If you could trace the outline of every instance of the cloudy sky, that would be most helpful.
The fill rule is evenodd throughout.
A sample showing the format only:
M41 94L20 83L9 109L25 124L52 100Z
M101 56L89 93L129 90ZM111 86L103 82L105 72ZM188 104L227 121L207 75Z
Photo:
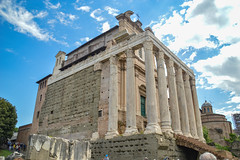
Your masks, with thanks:
M60 49L68 53L93 38L118 24L115 16L128 10L133 10L136 14L131 17L134 20L140 19L143 24L143 28L150 26L157 37L167 46L195 72L197 81L197 88L200 106L206 100L212 103L214 112L226 115L229 121L231 118L231 113L240 112L240 0L196 0L184 1L154 0L150 1L144 0L119 0L108 1L100 0L96 1L92 0L58 0L29 1L23 0L0 0L0 96L6 99L16 106L18 115L18 126L29 124L32 120L38 85L34 83L52 72L55 62L55 56Z

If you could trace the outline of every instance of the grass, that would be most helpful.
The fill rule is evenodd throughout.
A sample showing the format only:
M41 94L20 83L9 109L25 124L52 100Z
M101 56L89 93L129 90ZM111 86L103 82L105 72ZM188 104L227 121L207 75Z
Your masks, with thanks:
M6 157L11 154L13 153L7 150L1 149L0 150L0 156L2 156Z

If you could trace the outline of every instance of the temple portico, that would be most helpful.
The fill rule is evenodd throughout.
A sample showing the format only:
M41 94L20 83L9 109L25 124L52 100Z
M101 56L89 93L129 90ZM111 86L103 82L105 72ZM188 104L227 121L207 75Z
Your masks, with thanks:
M197 128L201 128L199 122L200 116L197 109L195 81L194 75L191 69L190 69L183 63L171 52L160 44L156 45L157 41L151 30L147 29L143 33L139 33L137 36L145 37L138 43L133 39L128 40L127 44L118 49L113 48L115 55L122 56L120 55L125 55L126 63L126 93L125 97L126 101L126 128L124 135L126 136L138 133L136 118L139 113L137 113L137 95L135 92L138 87L136 84L136 71L138 55L134 54L138 51L141 50L144 55L145 74L146 92L146 114L147 124L144 132L145 134L152 133L156 133L161 134L165 132L179 134L183 134L184 136L191 137L202 140L202 132ZM110 103L116 103L119 96L113 96L114 93L109 92L109 112L115 106ZM109 125L117 124L117 118L113 118L114 114L109 114ZM110 60L110 81L112 76L116 76L118 74L112 74L111 69L111 57ZM106 133L107 138L111 138L108 133L112 133L112 130L108 130L107 135ZM112 134L112 137L117 136L117 132L113 132L116 134ZM114 100L110 98L117 98ZM121 44L121 41L117 43ZM123 48L127 48L124 51ZM156 64L154 63L156 58ZM111 129L110 125L108 128Z

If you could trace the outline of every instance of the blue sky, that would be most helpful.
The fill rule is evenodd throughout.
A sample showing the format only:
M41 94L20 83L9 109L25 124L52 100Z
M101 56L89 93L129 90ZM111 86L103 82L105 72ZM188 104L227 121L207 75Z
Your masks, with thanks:
M55 55L61 50L68 53L93 38L112 27L118 24L115 16L128 10L133 10L136 14L131 17L135 21L137 18L137 13L144 28L150 26L157 37L191 68L193 69L196 75L198 96L200 106L206 100L211 102L213 106L214 112L226 115L229 121L231 118L231 113L240 112L240 5L240 0L234 0L229 1L223 0L201 0L185 1L153 0L149 1L145 0L123 0L119 1L89 0L71 0L67 1L61 0L57 1L53 0L33 1L20 0L16 1L12 0L0 0L0 96L6 99L17 107L18 121L17 126L19 126L31 123L34 109L38 85L34 83L52 72L55 62Z

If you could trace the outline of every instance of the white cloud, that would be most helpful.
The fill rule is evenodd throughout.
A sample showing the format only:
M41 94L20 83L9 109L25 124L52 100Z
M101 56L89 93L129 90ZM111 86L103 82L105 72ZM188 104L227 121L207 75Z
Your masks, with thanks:
M86 11L84 12L89 12L90 11L90 7L88 6L83 6L79 7L75 6L76 11L77 10Z
M14 51L12 49L8 48L5 49L5 50L10 53L14 53Z
M88 37L84 37L79 39L81 40L79 41L84 42L85 41L86 42L90 40L90 38Z
M34 17L39 18L43 18L47 16L48 14L48 12L46 11L41 11Z
M215 88L219 88L223 90L231 92L231 97L228 103L240 103L240 56L239 52L240 48L240 42L227 46L225 46L220 50L220 54L210 58L204 60L200 60L192 65L196 70L196 71L200 73L200 78L206 80L211 89ZM205 83L201 86L205 87L206 83Z
M7 1L2 1L0 4L0 15L7 21L11 24L14 25L16 31L29 35L33 36L40 40L47 41L52 38L49 34L49 33L40 28L37 23L33 20L36 16L29 12L24 8L15 3L10 0L5 0Z
M234 108L232 108L228 106L229 107L223 107L219 109L217 109L216 108L215 113L225 115L228 119L232 119L230 118L232 114L237 113L239 112L238 108L239 109L238 107Z
M235 96L231 97L231 99L226 103L240 103L240 96Z
M69 14L67 13L60 12L56 15L58 16L56 17L60 22L61 23L65 25L68 25L69 24L78 18L76 15Z
M101 30L102 33L108 31L110 29L110 25L109 25L108 21L102 24L102 32Z
M90 39L89 37L82 37L84 38L80 38L80 40L81 42L77 41L74 43L77 47L78 46L82 45L82 42L88 42Z
M76 46L80 46L81 44L81 42L77 41L74 43Z
M101 16L96 16L96 14L101 14L102 12L102 10L101 9L97 9L95 10L92 12L91 12L90 16L98 21L102 21L105 19Z
M196 56L197 55L196 52L193 52L190 56L190 57L185 60L188 62L192 62Z
M58 1L58 3L54 5L49 1L51 0L45 0L44 3L45 4L47 8L52 9L57 9L61 7L61 5Z
M177 52L181 49L187 49L191 46L197 49L205 47L214 48L218 46L212 41L208 39L212 35L216 37L219 41L220 45L226 43L236 43L240 41L240 18L239 20L240 0L235 0L224 2L221 0L210 1L208 0L194 0L192 1L184 2L180 11L173 11L170 17L166 15L161 18L157 24L153 25L153 30L156 36L161 40L166 43L171 50ZM173 37L167 40L167 38L165 38L169 36Z
M117 16L119 11L118 9L112 8L108 6L107 5L104 9L108 12L108 14L115 16Z

